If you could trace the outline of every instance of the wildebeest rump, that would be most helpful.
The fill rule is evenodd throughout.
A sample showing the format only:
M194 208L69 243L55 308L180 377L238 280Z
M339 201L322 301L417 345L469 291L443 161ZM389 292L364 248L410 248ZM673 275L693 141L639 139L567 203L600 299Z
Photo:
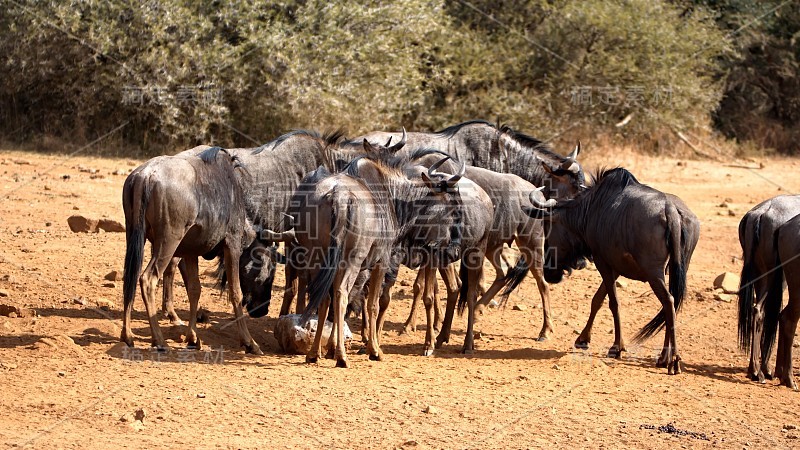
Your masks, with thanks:
M408 156L416 150L425 149L436 149L451 154L455 160L473 166L487 169L500 173L510 173L516 175L537 186L545 186L544 197L566 200L577 194L585 183L583 170L577 160L580 150L580 144L566 157L557 154L545 143L506 126L496 126L485 121L475 120L454 125L434 133L413 132L407 134L407 141L401 152ZM364 137L373 143L382 143L390 138L399 139L401 133L374 132L350 141L358 146Z
M200 292L198 256L224 254L226 262L225 271L231 282L228 289L229 299L233 306L241 342L248 352L260 354L260 349L251 337L243 320L237 263L244 247L248 246L256 236L247 217L250 210L241 186L247 175L237 159L218 147L206 149L197 154L186 153L173 157L165 156L154 158L139 167L128 176L123 187L123 205L126 221L126 250L123 294L124 312L121 340L129 346L133 346L133 335L131 331L131 315L138 277L151 328L153 345L162 351L167 348L159 327L154 297L158 281L175 256L183 258L186 284L190 305L189 330L187 340L189 348L200 348L201 344L196 332L196 322ZM145 239L152 243L152 257L140 277Z
M738 294L738 332L740 349L750 351L749 364L747 374L751 379L764 383L766 378L772 378L768 365L777 330L782 297L782 284L778 282L780 289L770 289L781 275L777 267L777 251L773 237L776 231L785 223L800 212L800 195L782 195L767 200L757 205L744 215L739 224L739 239L743 253L743 263Z
M675 337L676 312L680 309L686 290L686 272L699 236L699 220L682 204L676 205L677 199L640 183L625 169L617 168L598 172L593 185L572 200L557 205L553 199L528 211L535 217L545 218L545 230L548 248L545 264L545 278L550 282L560 282L565 271L571 271L581 257L592 257L603 281L593 298L590 317L575 346L586 349L590 340L593 321L607 294L615 325L615 341L608 354L619 357L625 349L614 281L620 276L648 282L661 303L663 309L639 333L635 339L643 339L653 334L666 324L665 344L657 363L658 367L667 367L670 374L680 373L680 360ZM665 283L665 267L669 270L669 289Z

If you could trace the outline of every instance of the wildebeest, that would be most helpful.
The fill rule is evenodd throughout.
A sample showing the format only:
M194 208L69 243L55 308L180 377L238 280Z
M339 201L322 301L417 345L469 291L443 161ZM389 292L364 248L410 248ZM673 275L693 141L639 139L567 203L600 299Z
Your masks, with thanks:
M198 257L224 255L226 274L231 282L228 289L229 299L233 306L241 342L249 353L261 354L259 347L252 338L243 320L238 264L241 253L255 238L255 233L247 216L253 210L248 207L241 185L248 175L238 159L219 147L212 147L200 152L153 158L132 172L125 181L123 188L123 206L126 223L126 247L123 295L124 313L121 341L133 347L133 335L131 331L131 315L138 277L152 332L152 343L158 350L166 350L166 345L158 324L157 309L154 298L157 285L167 267L175 257L183 258L186 285L190 304L189 330L187 340L189 348L201 348L201 342L197 335L196 322L200 292ZM140 277L146 238L152 243L151 260Z
M565 271L572 271L579 259L592 257L603 281L593 298L589 321L575 343L576 347L586 348L590 340L593 321L607 294L615 325L615 339L608 355L619 357L625 349L614 281L621 275L631 279L648 282L663 308L637 335L637 340L649 337L666 324L665 344L657 363L657 367L667 367L670 374L680 373L680 359L675 336L676 311L680 309L686 290L686 272L699 236L699 222L693 213L675 197L641 184L628 170L617 168L598 172L593 185L570 201L559 203L552 199L542 203L532 199L536 206L528 211L533 217L544 218L548 250L546 254L545 277L548 282L557 283L562 279ZM665 283L665 271L669 271L669 289Z
M778 257L776 263L778 268L769 288L772 292L780 292L776 299L779 305L782 295L784 278L788 287L789 297L788 303L779 316L779 331L775 375L780 381L782 385L790 387L795 390L799 389L793 375L792 357L795 334L800 313L800 215L797 215L780 226L775 233L774 242ZM767 324L766 320L775 320L774 316L765 319L764 327L775 327L777 324Z
M335 356L337 367L348 367L342 334L344 315L351 291L362 268L370 270L366 309L368 321L367 351L371 360L382 359L377 333L377 303L393 250L398 244L414 248L425 248L432 253L444 252L449 255L454 230L460 229L456 223L459 200L458 190L454 189L461 175L443 177L424 170L412 177L402 170L401 160L395 163L380 154L387 155L364 140L365 155L354 159L342 173L332 175L320 169L312 173L295 194L289 212L293 219L297 251L302 251L309 282L308 287L309 299L304 318L317 311L321 322L325 320L332 293L334 310ZM317 330L314 343L306 358L307 362L316 363L320 352L321 327ZM289 261L298 261L298 257L292 254Z
M546 200L540 192L545 187L538 187L513 174L503 174L477 167L467 166L465 177L480 186L488 195L493 205L492 222L487 242L486 257L495 269L496 278L488 290L482 296L478 304L484 306L505 287L503 295L507 296L522 282L528 271L532 270L542 300L543 310L543 324L539 334L539 340L546 340L553 331L553 327L550 313L549 288L543 276L544 236L541 220L535 219L526 214L523 208L531 208L530 197L532 194L542 201ZM504 273L501 262L502 251L504 246L515 242L521 253L521 257L517 264ZM432 164L441 153L422 150L412 154L412 161L426 165ZM451 161L442 166L442 170L456 170Z
M436 149L451 154L455 160L471 166L488 169L500 173L510 173L516 175L537 186L545 186L544 197L565 200L571 198L581 190L585 182L583 170L577 160L580 150L580 144L566 157L554 153L546 143L526 135L507 126L496 126L481 120L474 120L454 125L434 133L413 132L407 134L407 141L401 152L408 156L416 150L425 149ZM350 141L359 146L362 139L366 138L373 143L382 143L391 138L399 139L399 133L374 132Z
M782 195L767 200L757 205L744 215L739 224L739 239L743 253L743 263L738 294L738 329L739 345L742 350L750 350L749 364L747 374L753 380L762 383L772 376L768 368L768 364L777 331L782 298L782 281L777 284L781 289L770 289L770 285L775 287L777 279L782 277L777 266L777 251L773 237L776 231L785 223L800 212L800 195Z
M247 167L249 175L248 183L243 186L245 196L253 207L252 220L257 229L283 230L285 226L285 215L291 197L305 175L320 166L331 168L339 167L364 152L338 146L344 133L337 131L322 135L312 131L296 130L285 134L259 147L226 149ZM271 289L278 255L276 249L269 245L268 235L260 233L265 242L255 240L250 247L245 249L239 262L244 305L250 316L256 318L267 314L271 299ZM172 290L171 281L178 258L166 268L164 280L164 313L174 322L179 320L172 306ZM292 267L287 265L287 288L285 296L290 302L294 294ZM202 146L185 151L181 155L197 154L210 147ZM393 147L386 151L395 151L400 147Z

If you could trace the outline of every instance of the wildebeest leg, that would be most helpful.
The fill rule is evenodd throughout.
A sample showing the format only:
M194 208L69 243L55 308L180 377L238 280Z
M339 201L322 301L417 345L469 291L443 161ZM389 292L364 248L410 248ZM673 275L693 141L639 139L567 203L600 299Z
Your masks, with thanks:
M335 312L333 318L331 325L331 331L326 344L326 348L325 359L335 359L336 353L335 354L336 347L337 337L337 322ZM336 309L334 305L334 312Z
M438 269L445 283L447 291L447 298L445 314L441 329L437 337L435 348L440 348L445 343L449 342L452 322L459 294L460 284L456 273L455 264L451 264L446 267Z
M433 284L433 295L434 319L434 323L433 327L436 332L440 331L443 318L441 307L439 299L438 286L438 279L435 275L436 271L434 269Z
M505 274L502 268L502 248L491 250L487 253L487 258L495 270L496 278L490 287L482 293L477 303L476 308L478 312L483 313L484 309L503 287ZM484 273L482 269L480 273Z
M477 300L478 290L478 285L480 281L480 273L482 270L482 262L484 258L484 252L480 250L474 250L475 256L465 255L469 261L480 261L480 264L468 264L462 268L468 270L467 305L468 321L464 344L462 351L463 354L473 354L475 349L474 346L474 337L473 333L475 317L475 304Z
M318 310L318 321L314 341L306 357L306 362L312 364L317 363L321 349L321 341L325 320L327 320L328 309L330 302L330 295L326 295L320 303Z
M780 325L778 348L776 364L775 377L779 379L782 385L798 390L793 374L792 365L792 351L796 329L800 315L800 286L792 286L798 282L787 277L787 282L789 285L789 300L787 305L781 313L779 325Z
M155 302L155 296L158 282L167 267L172 262L172 257L182 238L182 233L174 233L174 236L166 235L159 236L152 242L152 254L151 259L139 278L141 290L152 333L152 345L160 351L166 351L167 348L158 323L158 309Z
M754 307L752 330L752 337L750 357L750 361L748 369L748 375L753 381L757 381L762 384L766 382L766 377L762 370L761 352L761 341L763 333L764 307L764 303L766 296L766 288L762 289L756 289L757 297L756 304L752 306Z
M242 296L239 275L239 261L242 251L228 244L224 247L224 261L226 273L228 280L228 296L232 305L241 345L245 347L246 353L261 355L263 354L258 345L253 339L250 334L243 314L242 305Z
M349 299L349 294L351 291L360 271L360 264L347 264L344 269L340 269L337 273L337 279L334 283L334 297L333 301L334 313L334 330L332 330L331 341L336 337L335 353L336 367L345 368L349 368L344 342L344 317ZM339 273L343 274L339 278Z
M544 238L535 233L525 240L526 233L517 235L516 242L529 266L531 273L536 281L538 290L542 300L543 320L543 324L539 334L538 341L544 341L548 339L554 331L554 327L551 319L550 296L549 285L544 278L543 270L544 260Z
M386 313L391 301L391 290L394 284L395 280L386 280L384 283L380 298L379 311L377 317L377 334L379 344L382 335L384 323L386 318Z
M169 320L172 325L178 325L182 327L183 323L174 309L174 288L173 283L175 270L182 258L173 258L164 271L162 283L163 285L162 312ZM184 284L187 288L187 295L188 293L188 284L185 269L181 269L181 273Z
M670 294L666 286L663 276L650 280L649 283L652 289L661 303L662 307L662 311L665 316L665 334L666 332L665 346L657 362L657 367L668 367L668 374L672 375L681 373L680 363L681 359L679 355L676 343L675 327L676 321L676 314L674 306L674 299Z
M290 314L291 308L295 295L298 290L298 276L297 271L294 267L294 264L287 260L287 264L285 266L285 275L286 281L284 291L283 301L281 307L280 314L281 316ZM298 300L296 312L300 315L303 311L299 308L300 303L298 295Z
M380 265L373 268L369 281L368 290L366 299L367 303L364 307L368 312L369 339L367 345L369 359L375 361L381 361L383 357L378 336L380 328L378 324L379 308L379 302L382 295L382 290L386 269Z
M413 285L413 299L409 315L400 334L413 334L416 330L416 312L417 306L420 301L423 294L425 280L424 269L420 268L417 273L417 276Z
M189 301L190 310L189 327L187 338L187 348L192 349L200 350L202 346L201 341L198 336L196 327L201 287L199 276L198 261L198 257L187 257L182 260L183 271L182 271Z
M609 299L609 307L611 311L614 323L615 335L614 344L608 349L608 356L620 359L623 351L627 351L625 347L621 325L621 319L619 311L618 299L616 293L616 289L615 282L618 276L617 274L613 274L613 279L608 280L608 283L604 277L604 284L608 286L607 291Z
M602 306L606 296L607 291L606 289L605 282L602 282L592 299L590 315L584 328L574 343L574 347L580 349L588 349L591 338L591 332L596 315L599 310Z
M424 289L423 300L426 312L426 333L425 342L423 350L423 356L431 356L434 352L434 344L433 340L435 319L433 312L434 293L436 280L436 268L427 265L420 269L420 273L424 273Z

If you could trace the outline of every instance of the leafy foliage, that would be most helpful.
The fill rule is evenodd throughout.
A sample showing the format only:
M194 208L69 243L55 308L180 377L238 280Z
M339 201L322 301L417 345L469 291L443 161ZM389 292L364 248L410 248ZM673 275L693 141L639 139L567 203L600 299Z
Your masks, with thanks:
M524 2L447 0L348 0L330 3L318 0L205 2L176 0L138 2L86 0L72 2L15 0L0 15L0 29L6 38L0 44L0 137L21 142L45 134L83 143L122 124L122 140L153 152L171 151L202 142L224 145L256 145L292 128L345 128L352 134L385 128L434 129L471 118L499 119L545 139L568 130L646 140L660 131L707 125L716 110L716 122L725 129L726 102L750 104L757 99L730 95L740 89L734 80L748 80L745 68L797 52L791 32L798 18L774 21L774 43L763 55L738 58L735 50L749 47L726 37L724 30L761 11L737 0L696 2L633 0L529 0ZM758 77L773 84L770 96L797 82L796 73L777 68ZM796 99L780 105L771 97L776 110L796 118Z

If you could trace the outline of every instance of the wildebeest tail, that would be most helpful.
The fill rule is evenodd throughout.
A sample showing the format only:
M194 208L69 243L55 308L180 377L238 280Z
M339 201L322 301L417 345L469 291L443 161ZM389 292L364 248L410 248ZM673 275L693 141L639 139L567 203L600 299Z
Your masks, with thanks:
M342 246L344 242L346 224L351 221L352 211L352 199L348 199L344 205L345 211L337 210L337 205L335 200L335 196L332 195L333 200L331 220L331 236L328 249L323 261L323 265L315 277L310 282L308 288L309 301L303 314L301 321L304 323L316 312L325 297L333 294L331 292L335 277L341 262L343 250ZM344 212L346 217L338 217L339 212Z
M127 198L123 198L124 207L131 207L130 214L126 214L126 250L124 264L123 293L123 305L130 305L134 300L137 281L143 265L143 256L146 234L145 216L152 189L151 184L140 178L131 177L128 189L124 189L124 194L128 194Z
M676 208L671 202L667 202L666 211L667 224L666 241L670 254L668 263L669 275L668 290L673 299L676 313L680 310L686 291L686 275L690 253L687 247L687 231L683 228L680 215ZM635 341L642 341L657 333L665 324L665 313L663 309L635 335Z
M762 355L766 355L765 360L768 360L773 348L777 334L783 295L784 281L784 274L779 256L778 250L779 228L773 235L773 245L775 261L774 268L768 275L768 283L766 297L764 303L763 329L761 345Z
M743 263L738 294L738 339L740 349L747 351L752 343L755 293L754 285L758 275L755 262L757 249L760 241L761 223L761 215L756 216L752 221L752 227L746 215L739 224L739 232L743 245ZM750 247L746 249L748 242Z
M528 263L522 255L515 266L509 269L503 279L503 287L505 288L501 295L505 298L508 297L522 282L529 271L530 268Z

